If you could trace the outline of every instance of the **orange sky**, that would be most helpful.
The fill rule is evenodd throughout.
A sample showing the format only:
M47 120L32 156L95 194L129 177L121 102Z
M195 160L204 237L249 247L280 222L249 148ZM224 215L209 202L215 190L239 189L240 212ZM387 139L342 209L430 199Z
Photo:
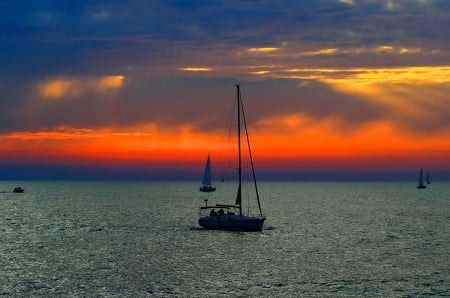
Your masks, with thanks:
M253 127L249 128L255 160L264 168L279 169L303 169L356 168L372 167L378 169L406 169L424 166L442 169L450 167L450 132L432 133L418 136L411 132L402 132L391 122L374 122L354 129L342 128L338 119L328 119L316 121L303 115L294 114L280 117L262 119ZM2 135L0 144L2 161L7 162L48 164L132 164L161 164L169 167L184 166L201 169L206 155L210 152L214 160L221 159L227 149L234 153L235 149L225 138L227 131L215 131L214 134L195 132L188 126L182 126L175 129L161 130L155 123L136 127L102 129L92 130L88 129L80 130L62 127L55 131L21 132Z

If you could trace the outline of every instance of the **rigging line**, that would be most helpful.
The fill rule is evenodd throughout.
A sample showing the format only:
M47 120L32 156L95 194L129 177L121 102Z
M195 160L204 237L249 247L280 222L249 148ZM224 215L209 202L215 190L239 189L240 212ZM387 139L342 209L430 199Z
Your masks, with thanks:
M242 96L239 92L240 99L240 103L242 112L242 115L247 143L248 147L249 155L251 166L253 178L256 194L258 206L260 212L261 218L262 216L262 211L260 202L258 189L257 185L256 178L253 161L252 155L250 147L250 142L247 128L246 121L243 104L242 101Z

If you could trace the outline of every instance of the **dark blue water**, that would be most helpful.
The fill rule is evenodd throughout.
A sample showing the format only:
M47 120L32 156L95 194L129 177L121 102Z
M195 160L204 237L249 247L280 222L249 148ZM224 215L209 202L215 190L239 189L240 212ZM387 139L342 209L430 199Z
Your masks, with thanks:
M267 217L264 230L258 233L243 233L202 230L197 224L197 209L206 197L214 204L216 200L233 202L235 188L227 183L218 185L218 191L209 195L198 193L198 182L2 182L0 189L8 192L0 193L0 296L80 296L155 297L353 297L403 297L450 296L450 183L433 183L425 190L417 190L415 183L340 183L262 182L260 186L263 210ZM14 194L9 192L16 185L26 187L25 194Z

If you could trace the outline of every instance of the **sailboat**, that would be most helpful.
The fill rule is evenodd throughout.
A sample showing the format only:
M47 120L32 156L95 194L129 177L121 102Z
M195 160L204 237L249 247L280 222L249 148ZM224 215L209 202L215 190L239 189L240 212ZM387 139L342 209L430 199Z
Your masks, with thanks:
M418 189L424 189L426 188L426 184L425 186L423 176L423 171L421 167L419 174L419 184L417 186Z
M208 153L208 156L205 167L202 182L202 184L199 189L202 192L212 192L216 190L216 187L212 186L211 179L211 167L210 156Z
M429 184L431 183L430 178L429 172L427 172L426 179L426 183Z
M261 207L254 169L246 123L243 107L242 99L240 91L240 86L236 84L237 96L236 100L237 106L237 126L238 168L237 166L238 175L237 192L234 204L224 204L208 205L208 199L204 200L206 205L199 208L199 225L206 229L215 230L252 231L261 231L265 220ZM241 134L245 133L249 156L256 199L260 213L254 215L244 212L242 198L242 183L243 179L242 174L243 167L242 163ZM243 131L241 132L241 125Z
M21 187L15 187L13 191L15 193L23 193L25 189Z

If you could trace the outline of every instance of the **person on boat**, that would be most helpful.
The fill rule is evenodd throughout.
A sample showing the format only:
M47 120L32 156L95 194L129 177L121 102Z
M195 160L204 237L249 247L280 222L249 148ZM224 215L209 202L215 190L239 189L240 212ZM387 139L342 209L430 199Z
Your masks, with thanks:
M210 213L210 216L217 216L218 215L216 211L214 210L216 209L212 209Z
M224 215L224 210L221 208L218 212L218 214L219 216Z

